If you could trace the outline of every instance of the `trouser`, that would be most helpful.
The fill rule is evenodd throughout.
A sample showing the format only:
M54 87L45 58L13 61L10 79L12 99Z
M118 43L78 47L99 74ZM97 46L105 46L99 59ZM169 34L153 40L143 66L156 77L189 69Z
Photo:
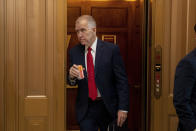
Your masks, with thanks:
M88 105L88 110L86 115L83 120L79 123L80 125L80 131L98 131L99 128L100 130L101 131L107 131L108 126L109 124L112 120L112 118L106 108L104 104L103 100L98 100L92 101L90 98L89 100Z

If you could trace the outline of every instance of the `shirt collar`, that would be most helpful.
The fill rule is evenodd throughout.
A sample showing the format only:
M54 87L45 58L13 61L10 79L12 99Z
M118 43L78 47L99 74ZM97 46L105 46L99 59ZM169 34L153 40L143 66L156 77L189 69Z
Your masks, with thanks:
M91 46L93 52L97 51L96 50L97 44L97 36L96 38L92 45ZM85 53L87 51L88 47L89 46L85 46Z

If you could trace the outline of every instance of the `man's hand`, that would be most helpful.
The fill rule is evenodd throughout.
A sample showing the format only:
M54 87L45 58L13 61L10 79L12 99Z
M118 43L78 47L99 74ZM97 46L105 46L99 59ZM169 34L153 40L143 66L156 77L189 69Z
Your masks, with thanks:
M78 66L74 64L70 69L69 72L69 76L71 79L78 78L80 73L78 69Z
M125 112L121 110L119 110L118 113L117 126L122 127L123 124L127 118L127 113L129 112Z

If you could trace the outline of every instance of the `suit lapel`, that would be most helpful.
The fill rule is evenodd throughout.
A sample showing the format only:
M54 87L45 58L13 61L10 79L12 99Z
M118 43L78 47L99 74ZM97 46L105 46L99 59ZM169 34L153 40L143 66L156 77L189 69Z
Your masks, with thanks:
M96 53L95 64L95 77L96 77L98 70L99 65L101 62L101 60L103 52L103 45L104 45L98 38L97 43Z

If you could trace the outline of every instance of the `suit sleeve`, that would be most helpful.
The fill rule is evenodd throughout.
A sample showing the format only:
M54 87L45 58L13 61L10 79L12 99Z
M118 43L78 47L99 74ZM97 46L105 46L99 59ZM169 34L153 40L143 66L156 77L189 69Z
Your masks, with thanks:
M68 56L69 62L69 67L67 73L68 71L67 76L67 83L71 86L75 86L77 84L77 80L75 79L71 79L69 76L69 70L72 65L73 65L72 60L73 59L72 54L70 49Z
M185 131L193 131L196 127L195 113L194 115L190 102L191 104L191 96L193 88L195 85L195 73L194 67L190 61L186 60L182 60L178 65L176 69L175 79L174 84L174 95L173 100L176 111L180 121L179 121L182 126L182 127L184 130Z
M114 50L113 51L113 69L115 77L115 84L118 94L118 100L119 110L123 110L128 111L129 109L129 91L127 75L126 74L125 69L122 58L120 54L120 51L118 46L115 46Z

